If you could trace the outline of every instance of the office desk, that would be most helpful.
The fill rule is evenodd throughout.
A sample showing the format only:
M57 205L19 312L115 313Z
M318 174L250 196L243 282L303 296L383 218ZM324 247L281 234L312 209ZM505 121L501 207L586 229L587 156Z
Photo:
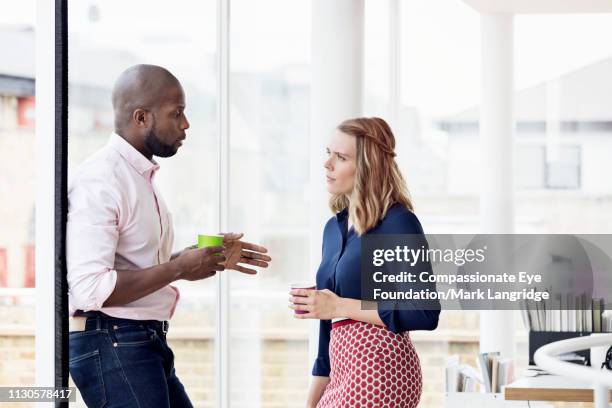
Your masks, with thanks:
M504 400L524 401L528 400L535 401L581 402L593 402L593 390L591 384L553 375L545 375L534 377L522 377L504 387Z

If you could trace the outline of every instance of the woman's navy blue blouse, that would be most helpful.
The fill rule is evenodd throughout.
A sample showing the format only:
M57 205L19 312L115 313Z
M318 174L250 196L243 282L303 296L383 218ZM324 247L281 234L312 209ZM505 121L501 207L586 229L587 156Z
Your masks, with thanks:
M329 289L341 297L356 299L361 299L361 239L352 228L347 232L348 211L345 209L327 222L323 235L322 260L316 278L318 290ZM378 309L379 316L389 330L395 333L416 330L433 330L437 327L440 310L382 310ZM368 231L365 235L374 234L423 234L422 226L416 216L406 208L398 203L389 208L385 217L376 227ZM330 372L329 351L330 334L332 325L330 320L320 320L318 355L311 374L317 376L329 376Z

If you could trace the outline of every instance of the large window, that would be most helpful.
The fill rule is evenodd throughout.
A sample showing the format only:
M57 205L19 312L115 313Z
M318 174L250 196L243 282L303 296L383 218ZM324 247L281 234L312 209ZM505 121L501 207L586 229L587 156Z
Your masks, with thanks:
M479 231L481 180L481 141L479 137L480 95L480 15L460 0L447 0L439 2L415 1L384 2L366 1L365 115L382 115L391 122L398 141L398 161L413 195L416 211L426 232L475 233ZM515 16L515 43L516 195L516 233L607 233L612 226L608 204L612 191L602 175L610 172L610 162L605 155L611 146L609 102L612 87L608 73L612 65L609 44L611 15L579 15L557 16ZM427 406L443 406L442 384L444 357L457 354L462 362L473 365L479 347L478 340L479 318L477 313L444 311L435 338L423 333L414 333L413 339L422 361L425 387L422 401ZM516 373L527 363L526 332L516 313Z
M607 39L612 35L612 14L585 14L581 15L548 15L516 16L515 21L515 115L517 123L517 169L520 175L517 181L526 189L519 191L516 203L517 232L558 233L609 233L612 229L612 212L609 204L612 188L605 177L612 169L607 152L612 150L612 115L608 108L611 104L612 80L609 74L612 67L612 47Z
M34 1L27 0L2 8L0 15L0 47L2 54L0 61L0 151L4 157L0 163L0 386L28 386L33 384L35 379L35 321L36 311L35 292L34 237L36 182L36 164L32 159L36 153L35 127L35 37L34 26L35 16Z
M396 137L397 162L407 182L419 218L426 233L479 233L479 179L478 116L477 107L480 95L480 43L479 14L460 0L382 2L371 0L365 2L365 94L364 115L369 116L380 116L389 121ZM462 362L473 365L479 347L478 338L479 316L477 312L442 311L438 328L435 332L415 332L410 334L421 361L424 387L420 405L431 407L444 407L444 372L446 357L458 354Z
M186 95L186 114L191 126L187 133L187 139L177 155L168 159L157 159L161 166L156 175L155 181L163 196L172 215L175 236L174 251L195 244L198 233L218 233L218 141L216 111L217 102L216 47L216 0L180 0L172 3L172 8L164 1L148 1L145 7L139 2L109 1L69 1L69 173L73 173L86 157L106 144L113 128L113 118L110 94L114 81L123 70L137 63L149 63L166 67L182 82ZM181 292L181 298L172 321L168 340L176 356L176 371L196 406L212 406L215 402L214 340L216 292L214 278L197 282L175 282Z
M294 319L286 301L289 282L314 277L308 268L308 205L305 187L308 180L308 136L310 3L305 1L269 1L263 2L233 1L231 10L230 129L229 230L245 233L246 240L267 245L274 260L270 267L254 277L227 270L230 281L230 313L221 317L223 324L230 324L230 407L303 406L311 362L307 359L308 325ZM70 2L70 122L69 169L72 174L83 160L106 143L113 126L110 93L113 82L122 70L136 63L151 63L165 66L181 80L186 92L187 116L191 123L186 143L172 159L161 159L156 181L172 213L175 227L175 250L193 243L197 233L217 233L219 226L219 145L217 114L217 13L215 0L203 2L182 0L169 11L164 2L149 2L146 9L116 1ZM182 297L171 324L169 342L175 353L177 372L196 406L218 406L215 375L216 291L215 279L202 282L178 282Z
M234 0L232 4L231 60L230 179L230 229L245 232L247 239L261 242L268 247L273 260L269 269L263 270L255 277L232 272L230 280L230 390L232 407L304 407L311 363L307 356L308 322L294 319L287 305L289 282L314 278L314 271L309 270L309 205L307 191L309 160L309 108L310 2L301 0L269 0L254 2L250 0Z
M514 101L516 126L515 143L516 188L515 211L515 233L565 234L608 233L612 230L610 200L612 189L605 177L612 169L605 152L612 148L612 116L606 108L612 88L612 81L609 74L612 63L612 48L606 38L612 35L612 14L541 15L514 16L514 64L515 86ZM515 336L518 340L517 358L525 362L525 338L527 330L523 324L517 323Z

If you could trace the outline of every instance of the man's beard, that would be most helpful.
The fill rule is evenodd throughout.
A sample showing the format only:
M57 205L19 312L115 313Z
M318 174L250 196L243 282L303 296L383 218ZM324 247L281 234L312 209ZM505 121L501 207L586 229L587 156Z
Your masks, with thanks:
M160 141L155 131L155 121L151 129L145 138L145 145L151 154L155 156L162 157L170 157L176 154L178 149L175 146L166 144Z

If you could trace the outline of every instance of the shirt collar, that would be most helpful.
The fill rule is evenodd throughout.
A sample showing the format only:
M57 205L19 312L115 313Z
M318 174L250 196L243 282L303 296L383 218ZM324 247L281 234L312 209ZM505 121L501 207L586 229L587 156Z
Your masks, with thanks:
M344 240L346 237L347 230L348 224L348 208L346 208L336 214L337 223L340 230Z
M160 167L158 163L154 159L149 160L136 149L126 140L115 132L112 132L109 140L108 145L117 151L130 165L136 169L138 173L144 176L149 174L153 175Z
M339 223L342 222L343 222L348 219L348 208L345 208L336 214L337 219Z

